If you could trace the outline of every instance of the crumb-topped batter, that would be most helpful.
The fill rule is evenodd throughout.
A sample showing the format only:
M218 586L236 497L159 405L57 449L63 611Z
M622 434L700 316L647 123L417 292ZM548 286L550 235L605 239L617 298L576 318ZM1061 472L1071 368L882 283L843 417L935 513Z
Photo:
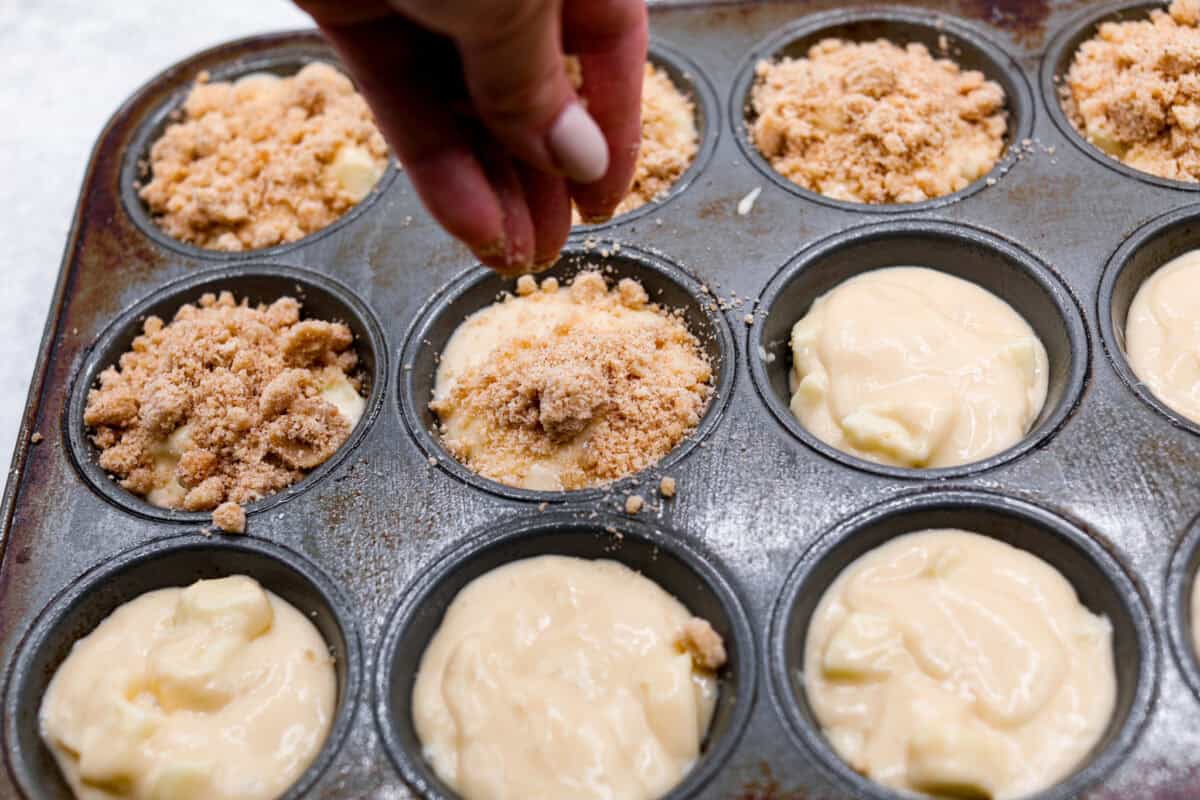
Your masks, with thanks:
M150 150L150 180L139 192L160 228L174 238L208 249L235 251L268 247L296 240L328 226L365 197L381 177L387 164L387 148L367 105L346 76L327 63L309 63L291 78L258 73L230 82L210 82L202 72L182 108L182 119L170 125Z
M118 478L120 485L155 505L196 511L214 509L227 501L242 504L286 488L325 461L343 444L365 409L351 329L343 323L300 318L301 303L286 296L269 305L238 304L230 292L203 295L196 304L182 305L169 325L151 315L128 352L99 375L99 386L89 392L84 419L100 452L98 464ZM244 527L244 517L227 508L216 522L221 526Z
M1191 182L1200 181L1200 0L1175 0L1166 11L1157 8L1144 20L1103 23L1096 36L1079 47L1061 88L1063 107L1073 126L1093 145L1131 167L1160 177Z
M668 453L697 426L711 394L712 368L700 344L680 317L651 302L641 284L625 278L610 290L600 272L584 271L564 288L552 277L539 284L528 275L517 283L517 292L467 318L454 333L442 354L431 408L438 416L443 443L455 457L478 474L508 485L545 490L570 490L607 483L649 467Z
M642 90L640 147L630 190L614 211L614 216L625 214L666 195L692 163L698 151L699 141L694 103L691 98L678 88L664 70L650 63L646 63ZM577 88L580 84L577 61L568 60L568 70ZM573 225L583 221L577 209L573 209Z
M777 172L800 186L838 200L877 204L919 202L959 191L991 170L1004 151L1007 122L1004 90L980 72L962 69L950 59L934 58L925 46L914 42L902 47L886 40L858 43L829 37L810 48L806 57L759 62L751 102L754 119L750 126L751 140Z

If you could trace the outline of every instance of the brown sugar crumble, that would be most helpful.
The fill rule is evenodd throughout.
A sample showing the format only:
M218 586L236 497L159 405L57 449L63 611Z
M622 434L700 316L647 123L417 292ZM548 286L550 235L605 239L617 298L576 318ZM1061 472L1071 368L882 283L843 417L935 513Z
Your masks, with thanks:
M614 216L625 214L662 197L671 189L695 159L699 145L694 102L676 86L666 72L652 64L646 62L641 107L641 135L640 148L630 189L614 211ZM569 72L577 88L581 85L576 61L568 60ZM577 210L573 208L573 225L583 222Z
M126 354L100 374L97 387L90 390L83 419L99 452L99 465L114 475L124 488L160 506L199 511L252 501L283 489L329 458L347 439L364 405L352 332L344 323L300 319L301 303L286 296L267 306L236 302L232 293L204 294L196 304L181 305L170 324L149 316Z
M201 72L182 109L182 119L170 125L151 148L149 181L138 191L162 231L175 238L207 249L238 251L292 242L328 226L365 197L385 170L388 150L366 104L347 77L326 63L309 63L294 76L282 78L260 72L233 82L212 82Z
M539 489L568 490L605 484L644 469L667 454L698 425L711 394L712 368L703 349L680 317L650 302L644 287L628 278L609 289L599 271L584 271L562 289L554 279L519 281L516 296L510 296L465 320L443 351L432 410L438 415L443 443L456 458L478 474L509 485Z
M903 47L886 40L858 43L831 38L810 47L807 57L758 62L751 103L754 119L750 126L751 140L777 172L802 187L839 200L874 204L920 202L961 190L990 171L1004 152L1007 123L1004 89L975 70L963 70L951 60L933 57L925 46L915 42Z
M695 617L683 625L677 644L681 651L691 654L695 664L701 668L713 671L720 669L727 661L727 654L721 637L707 620Z
M664 476L661 480L659 486L659 492L662 497L667 498L671 498L675 496L677 489L677 482L675 478L668 476Z
M626 514L634 515L638 514L644 506L644 500L640 495L632 494L626 497L624 506Z
M1164 178L1192 182L1200 181L1200 0L1175 0L1166 11L1156 8L1145 20L1102 23L1095 38L1081 44L1059 89L1064 110L1076 130L1098 149L1134 168Z
M246 527L246 515L242 506L236 503L227 501L216 507L212 515L213 524L223 532L235 534L244 534Z

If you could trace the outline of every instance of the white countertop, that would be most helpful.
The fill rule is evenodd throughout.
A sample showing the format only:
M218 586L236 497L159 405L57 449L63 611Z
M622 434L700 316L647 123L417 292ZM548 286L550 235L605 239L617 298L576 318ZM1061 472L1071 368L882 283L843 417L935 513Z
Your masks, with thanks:
M0 0L0 48L6 64L0 78L0 167L0 237L4 243L0 259L0 455L6 464L11 456L45 319L84 169L94 140L111 113L142 83L173 62L216 43L254 33L311 25L310 19L285 0L123 0L114 3L91 0Z

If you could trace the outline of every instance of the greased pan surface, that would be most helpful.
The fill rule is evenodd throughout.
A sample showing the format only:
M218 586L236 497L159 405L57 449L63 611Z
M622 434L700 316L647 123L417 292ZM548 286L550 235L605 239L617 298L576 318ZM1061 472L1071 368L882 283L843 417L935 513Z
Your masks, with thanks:
M64 797L35 729L38 693L70 641L124 594L242 562L315 613L344 660L345 731L305 777L306 797L407 798L424 789L440 797L411 741L404 686L446 594L484 565L547 550L617 558L638 566L727 629L737 655L723 676L723 721L681 797L798 800L891 797L832 762L795 687L796 647L821 588L868 544L928 524L958 523L1028 548L1064 572L1087 605L1113 619L1120 682L1119 717L1078 775L1043 795L1147 800L1200 797L1200 666L1188 647L1188 588L1199 563L1200 433L1147 399L1125 365L1120 332L1135 285L1156 263L1200 245L1200 196L1189 186L1139 178L1105 160L1063 125L1052 77L1102 18L1145 15L1147 3L948 0L884 6L824 1L654 6L652 57L692 91L702 114L702 152L683 184L663 202L604 226L577 231L559 273L593 262L637 277L685 312L716 362L719 394L695 441L683 444L663 464L609 490L545 496L499 489L444 462L424 407L437 347L457 317L481 307L501 286L427 218L402 170L392 169L367 200L333 227L291 245L235 255L206 253L158 235L136 198L137 163L200 69L225 77L263 69L283 71L333 54L312 31L256 37L197 54L154 78L119 109L98 140L81 192L4 502L0 571L0 651L3 655L6 771L0 772L0 797ZM78 389L118 351L145 308L226 280L230 289L261 293L301 282L316 314L344 317L370 352L371 410L336 460L288 492L250 508L249 539L196 537L204 520L150 511L100 482L81 428ZM780 415L789 330L834 274L918 261L976 280L1015 305L1040 332L1052 358L1052 399L1028 441L978 467L934 475L881 469L830 453ZM943 33L963 60L1001 81L1014 103L1008 154L987 180L941 201L901 208L873 208L819 200L772 178L744 135L745 95L756 59L795 50L823 33L933 42ZM678 479L679 496L663 504L651 492L664 471ZM651 500L635 521L623 517L624 494L637 490ZM757 186L763 190L748 215L736 213L738 201ZM608 529L627 530L628 552ZM105 591L96 582L126 575ZM653 542L670 541L655 561Z

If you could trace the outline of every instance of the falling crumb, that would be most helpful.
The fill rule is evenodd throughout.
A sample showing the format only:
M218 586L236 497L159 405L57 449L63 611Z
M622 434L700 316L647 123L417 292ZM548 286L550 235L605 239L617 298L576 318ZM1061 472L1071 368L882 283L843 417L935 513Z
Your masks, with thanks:
M1074 127L1094 146L1131 167L1164 178L1192 182L1200 181L1200 0L1175 0L1166 11L1157 8L1149 13L1149 19L1102 23L1096 37L1079 46L1060 92L1063 108Z
M217 528L226 533L241 534L245 532L246 524L246 515L242 506L234 502L225 502L218 506L212 513L212 521Z
M364 198L385 171L387 148L366 104L347 77L328 64L311 63L289 78L257 73L234 82L209 82L201 75L184 103L182 119L169 126L151 150L151 178L139 192L160 228L171 237L208 249L238 251L292 242L329 225Z
M538 285L534 277L530 275L522 275L516 282L515 292L519 296L526 296L531 294L538 290Z
M859 43L827 38L810 48L806 57L759 62L751 101L755 118L750 128L754 144L780 174L801 186L834 199L866 203L914 203L961 190L991 170L1003 152L1007 121L1003 88L976 70L963 70L950 60L933 58L924 44L912 43L903 48L886 40Z
M542 490L570 490L603 484L634 474L664 457L698 425L712 391L712 367L699 343L680 316L652 303L643 285L626 277L610 288L599 270L587 269L561 290L543 282L540 292L508 298L475 314L463 323L444 349L430 408L438 416L442 440L448 450L473 471L507 485Z
M741 216L749 215L753 209L756 201L762 190L762 186L757 186L738 201L736 212Z
M664 476L661 480L659 486L659 492L662 497L667 498L671 498L675 496L677 488L677 483L675 478L670 476Z
M749 326L754 323L754 314L746 314L743 319L744 323Z
M544 502L539 503L538 508L538 512L545 512L548 508L548 502L542 501Z
M676 644L682 651L691 654L694 662L699 667L713 672L726 664L727 656L722 638L707 620L695 617L684 624Z
M214 509L225 501L248 502L280 491L326 460L346 441L364 406L352 331L345 324L300 318L301 304L290 296L257 307L237 303L230 292L203 295L197 303L181 305L169 325L154 316L146 318L129 351L99 375L98 386L89 391L84 420L99 451L99 465L117 477L124 488L159 506L197 511Z
M31 437L31 443L35 445L42 442L44 438L40 432L34 432Z
M626 497L624 506L626 514L634 515L640 512L644 505L644 499L639 494L631 494Z
M666 195L691 164L698 152L699 140L695 117L695 108L691 99L676 87L664 70L647 62L644 73L641 115L641 141L630 190L615 209L614 216L627 213ZM573 225L582 222L577 210L573 210ZM577 62L570 58L568 72L578 69ZM576 89L581 85L576 71Z
M437 458L433 456L429 456L427 460L430 466L437 466L438 462Z

